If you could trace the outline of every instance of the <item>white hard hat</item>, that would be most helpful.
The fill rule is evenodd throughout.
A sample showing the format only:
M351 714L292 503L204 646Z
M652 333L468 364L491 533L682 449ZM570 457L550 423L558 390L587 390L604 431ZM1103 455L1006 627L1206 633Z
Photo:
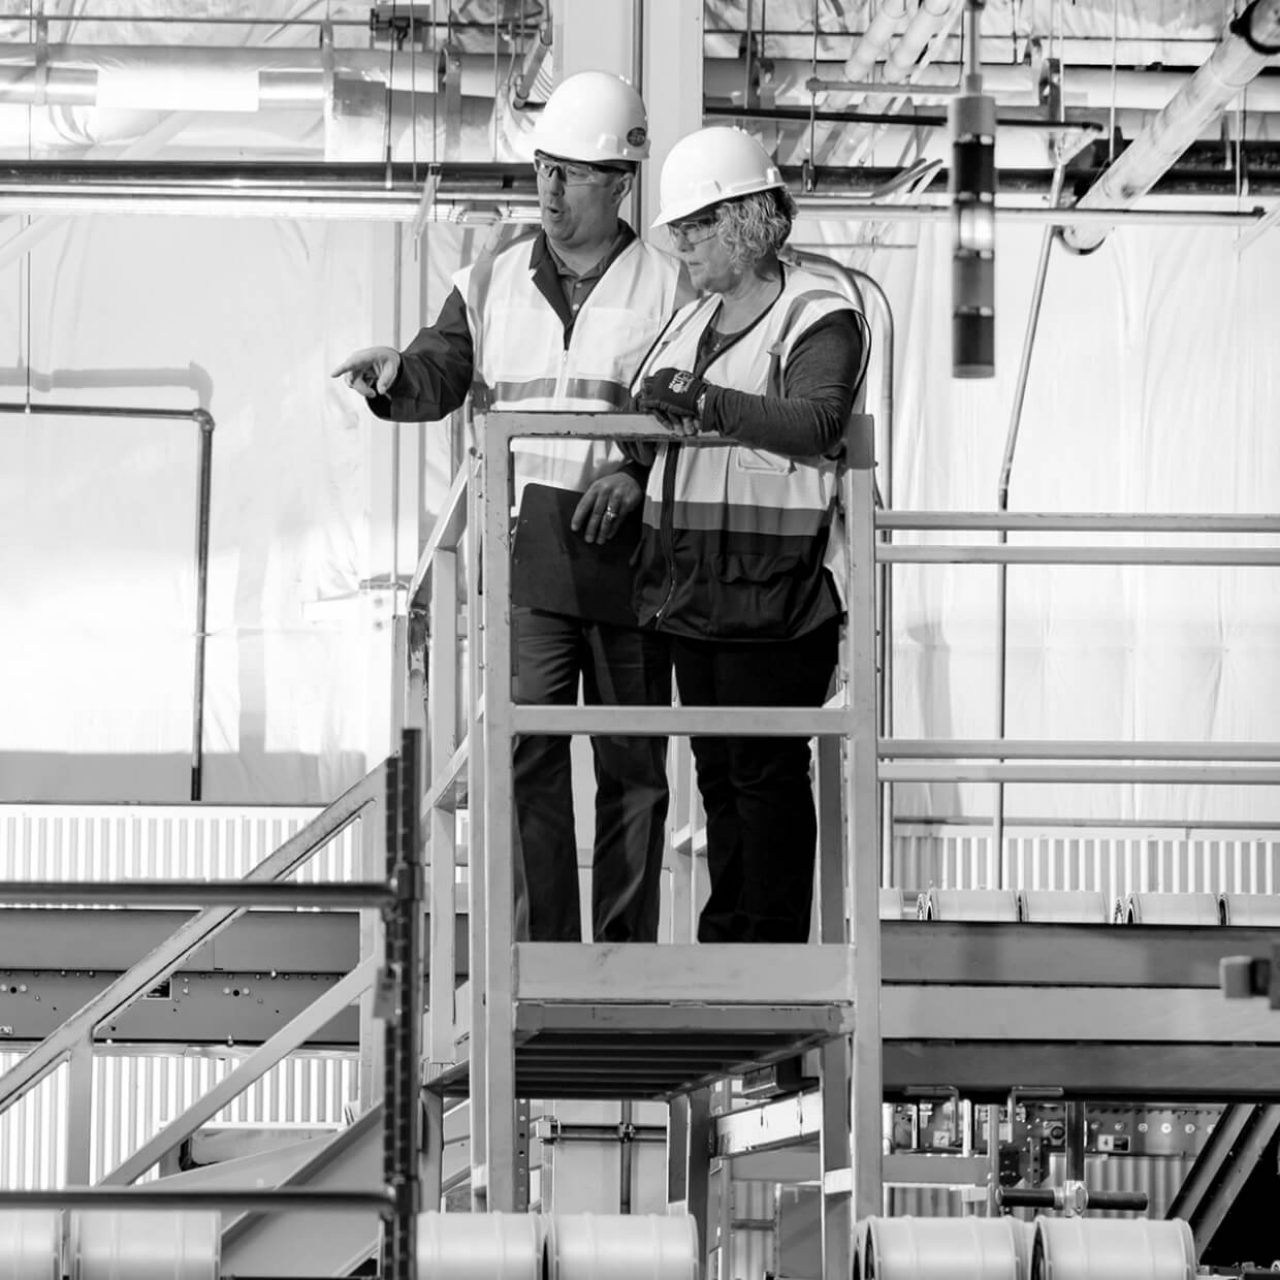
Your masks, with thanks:
M781 173L761 144L739 128L715 126L701 129L684 137L673 146L663 165L660 183L661 210L653 225L660 226L722 201L785 186Z
M568 76L551 94L532 133L535 148L560 158L587 162L641 161L649 155L649 138L645 108L639 93L623 79L607 72L587 71Z

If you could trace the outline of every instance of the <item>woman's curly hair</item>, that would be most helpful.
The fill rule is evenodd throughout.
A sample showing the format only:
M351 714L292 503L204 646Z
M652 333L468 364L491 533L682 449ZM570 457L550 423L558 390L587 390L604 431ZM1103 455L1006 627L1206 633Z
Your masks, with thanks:
M717 208L716 230L734 265L740 267L747 266L779 250L787 239L798 211L796 203L784 188L774 188L723 202Z

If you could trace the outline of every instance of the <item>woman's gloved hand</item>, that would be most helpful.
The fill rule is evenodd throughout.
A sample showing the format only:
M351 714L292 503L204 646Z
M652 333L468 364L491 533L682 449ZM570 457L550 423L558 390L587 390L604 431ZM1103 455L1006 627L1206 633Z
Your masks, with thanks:
M694 417L698 416L698 400L705 390L704 380L690 371L664 367L645 377L642 384L637 406L644 412L656 412L660 415Z

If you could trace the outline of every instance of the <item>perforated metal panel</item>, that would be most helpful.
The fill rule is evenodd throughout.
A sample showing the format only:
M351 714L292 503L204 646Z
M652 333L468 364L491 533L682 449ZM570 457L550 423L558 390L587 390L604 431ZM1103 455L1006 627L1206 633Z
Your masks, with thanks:
M1125 894L1154 892L1275 893L1280 885L1280 838L1274 830L1116 825L1103 827L1010 826L1005 829L1002 888L1015 889L1093 890L1102 892L1112 900ZM994 866L989 857L991 833L986 826L900 823L893 841L893 886L907 890L992 888Z
M234 1069L237 1059L167 1055L99 1055L94 1062L93 1128L90 1137L91 1178L96 1182ZM215 1116L209 1124L337 1126L343 1123L345 1105L356 1100L358 1068L354 1055L297 1055L278 1065ZM0 1115L0 1185L11 1188L57 1187L65 1183L66 1113L67 1104L66 1069L61 1068ZM22 1055L0 1052L0 1073L9 1069Z
M241 878L321 810L311 807L287 807L6 804L0 805L0 879ZM300 869L297 878L304 881L353 878L359 866L360 824L358 819L320 850Z

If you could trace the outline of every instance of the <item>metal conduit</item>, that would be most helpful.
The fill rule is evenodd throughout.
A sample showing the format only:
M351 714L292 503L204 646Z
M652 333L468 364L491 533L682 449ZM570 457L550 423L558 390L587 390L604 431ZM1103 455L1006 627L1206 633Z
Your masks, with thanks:
M54 45L9 45L0 50L0 103L87 106L149 106L158 108L239 111L265 108L311 108L330 100L335 78L376 82L424 99L423 87L437 80L434 56L390 58L386 50L342 48L273 49L217 45ZM477 56L458 60L461 96L493 100L496 92L492 59Z
M997 510L1002 515L1007 513L1012 472L1045 287L1049 260L1056 228L1050 224L1044 230L1039 253L1003 457L997 497ZM1004 739L1007 727L1007 658L1008 636L1007 583L1008 563L1001 563L997 570L997 622L998 632L996 662L996 737ZM991 854L993 861L991 887L1003 888L1004 782L997 781L994 794ZM1049 205L1057 206L1066 169L1061 163L1055 171ZM1003 525L998 532L999 544L1007 543L1008 531Z
M536 208L536 191L531 167L516 162L445 162L418 166L416 182L412 164L236 162L0 162L0 212L139 213L421 222L443 215L515 218ZM854 169L783 165L781 171L804 213L837 215L852 221L929 221L950 218L949 205L926 196L910 206L876 197L901 171L883 168ZM1107 210L1086 208L1047 208L1034 198L1051 184L1047 170L1003 170L997 204L1001 217L1067 226L1092 223L1109 228L1121 220L1139 223L1215 223L1256 224L1267 214L1265 207ZM1179 176L1192 195L1236 197L1233 175L1221 170ZM1280 191L1280 171L1262 170L1248 175L1252 195Z
M886 292L873 277L857 269L851 269L852 276L861 283L874 302L882 323L883 347L880 388L880 409L878 417L883 429L883 451L879 457L883 483L879 494L883 510L892 510L894 470L893 457L895 438L894 428L895 320ZM880 659L880 733L886 738L892 738L894 721L893 711L892 572L888 563L879 566L881 609ZM886 886L891 879L894 818L893 782L885 781L882 787L882 854L881 883ZM892 536L884 535L882 541L890 541Z
M202 799L203 749L203 717L205 696L206 639L211 491L211 468L214 421L206 409L174 410L146 407L83 405L63 405L47 403L0 403L0 414L20 414L28 416L98 417L152 420L191 420L200 428L200 441L197 480L196 555L197 576L194 633L195 641L189 798L194 801Z

